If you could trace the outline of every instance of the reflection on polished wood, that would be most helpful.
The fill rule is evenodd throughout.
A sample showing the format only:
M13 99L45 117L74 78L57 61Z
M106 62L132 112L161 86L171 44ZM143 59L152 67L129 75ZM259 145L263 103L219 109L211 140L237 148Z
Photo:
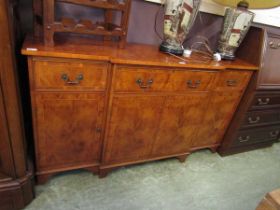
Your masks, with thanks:
M197 54L183 62L179 59L159 51L157 46L134 44L127 44L126 49L121 49L116 46L106 46L94 45L91 40L68 36L53 47L46 47L41 41L28 38L24 44L22 52L29 56L29 69L37 161L37 175L39 182L43 183L51 176L57 172L81 168L98 170L100 177L103 177L112 170L121 166L166 158L174 157L183 162L191 152L199 149L208 148L215 152L219 145L243 94L253 74L258 70L258 66L244 54L235 61L209 61ZM82 79L76 76L83 75Z

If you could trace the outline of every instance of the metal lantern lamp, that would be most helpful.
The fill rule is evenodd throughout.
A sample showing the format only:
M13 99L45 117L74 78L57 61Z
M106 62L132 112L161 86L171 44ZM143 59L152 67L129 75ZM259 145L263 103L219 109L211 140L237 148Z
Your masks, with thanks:
M183 44L190 29L194 22L198 12L200 4L200 0L166 0L165 3L164 27L164 38L162 43L160 46L160 51L171 53L177 55L182 55L184 51Z
M249 0L247 1L243 0L238 3L234 0L213 0L217 3L222 4L226 6L232 6L237 3L236 8L227 8L225 13L224 20L223 29L219 40L218 47L218 51L220 54L222 59L229 60L234 60L235 56L234 54L246 35L254 18L255 14L248 10L249 5L251 9L269 8L279 6L279 0L265 0L267 1L259 0Z

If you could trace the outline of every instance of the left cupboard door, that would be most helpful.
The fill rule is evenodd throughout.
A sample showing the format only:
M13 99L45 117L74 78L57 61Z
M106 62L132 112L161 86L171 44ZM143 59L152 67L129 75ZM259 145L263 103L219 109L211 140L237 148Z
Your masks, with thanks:
M100 93L54 93L38 92L33 94L33 103L35 103L34 118L35 142L37 166L37 171L42 172L52 170L60 170L90 167L98 165L100 160L101 144L102 123L104 108L104 94Z

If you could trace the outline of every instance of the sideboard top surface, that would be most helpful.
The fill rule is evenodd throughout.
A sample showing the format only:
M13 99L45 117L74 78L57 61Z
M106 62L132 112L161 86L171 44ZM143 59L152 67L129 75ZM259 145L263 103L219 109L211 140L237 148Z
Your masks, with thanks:
M168 67L187 68L220 70L229 69L252 70L258 70L259 67L239 58L234 61L223 61L217 62L198 54L194 54L189 58L184 58L186 62L171 55L163 53L158 50L158 46L138 44L127 44L125 49L121 49L116 46L102 45L96 43L90 39L67 36L63 36L57 41L54 47L49 47L44 45L42 40L37 38L27 37L22 49L22 54L32 56L48 57L71 58L92 60L110 62L116 64L131 64L140 65L159 66Z

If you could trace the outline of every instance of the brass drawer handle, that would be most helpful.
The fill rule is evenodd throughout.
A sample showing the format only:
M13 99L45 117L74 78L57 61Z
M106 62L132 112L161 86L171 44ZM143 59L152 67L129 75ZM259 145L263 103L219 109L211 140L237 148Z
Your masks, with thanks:
M83 74L78 74L75 80L70 80L69 76L67 74L63 74L62 73L61 78L65 83L67 85L76 85L80 84L80 80L81 81L84 79Z
M254 119L251 118L253 117L248 117L248 120L249 124L254 124L259 122L260 121L260 117L258 116Z
M249 141L250 140L250 136L246 136L244 139L241 135L238 139L240 143Z
M237 80L228 80L226 81L227 85L228 86L237 86Z
M268 43L270 44L269 45L271 49L279 49L280 47L280 43L277 44L272 41Z
M269 133L271 137L277 137L279 133L279 131L277 129L276 131L272 131Z
M270 98L266 98L264 102L262 98L258 98L258 105L266 105L270 102Z
M200 80L192 81L193 80L188 80L187 82L187 86L190 88L198 88L200 86L201 82Z
M141 79L140 78L136 80L136 82L140 88L145 89L150 88L153 83L153 79L146 80L148 81L146 83Z

